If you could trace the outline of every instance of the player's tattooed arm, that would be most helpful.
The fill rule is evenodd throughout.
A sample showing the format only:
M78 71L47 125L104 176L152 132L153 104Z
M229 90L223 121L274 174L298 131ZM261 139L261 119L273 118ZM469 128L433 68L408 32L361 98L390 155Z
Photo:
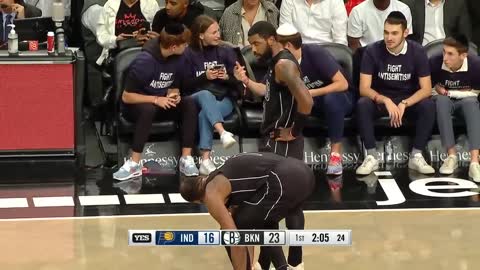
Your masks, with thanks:
M298 112L306 115L310 115L313 104L313 100L305 84L301 78L300 73L296 64L290 60L282 59L275 66L276 80L281 83L287 86L289 90L294 97L297 103L297 110Z

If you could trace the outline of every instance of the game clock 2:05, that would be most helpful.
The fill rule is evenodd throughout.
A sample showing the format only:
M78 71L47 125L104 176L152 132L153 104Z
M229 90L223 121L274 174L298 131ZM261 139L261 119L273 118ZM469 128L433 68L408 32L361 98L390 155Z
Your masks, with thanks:
M326 243L330 242L330 237L331 237L330 233L312 233L312 242L317 243ZM339 242L344 242L345 240L345 234L341 233L337 233L332 235L334 237L336 237L336 241Z

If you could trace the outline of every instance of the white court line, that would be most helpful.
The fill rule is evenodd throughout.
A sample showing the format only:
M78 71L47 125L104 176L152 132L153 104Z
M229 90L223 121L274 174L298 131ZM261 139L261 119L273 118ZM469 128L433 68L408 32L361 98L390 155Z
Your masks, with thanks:
M0 198L0 208L27 208L29 207L28 202L26 198Z
M0 222L32 221L33 220L60 220L83 219L96 219L103 218L107 219L116 218L127 218L160 217L190 216L209 216L209 213L179 213L175 214L156 214L134 215L127 215L105 216L95 216L73 217L60 217L38 218L0 219ZM394 209L373 209L331 210L305 210L304 213L342 213L381 212L416 212L439 211L468 211L479 210L480 212L480 207L464 207L462 208L416 208Z
M70 196L62 196L60 197L33 197L33 200L35 207L56 207L71 206L75 206L73 198Z
M170 193L168 194L170 199L171 203L191 203L187 201L183 199L184 198L180 195L182 194L176 193Z
M392 176L391 172L389 171L376 171L373 173L377 176Z
M163 204L165 203L164 198L162 194L134 194L132 195L124 195L125 200L127 205L136 204Z
M120 203L117 195L99 195L97 196L78 196L81 205L84 206L88 206L107 205L119 205Z

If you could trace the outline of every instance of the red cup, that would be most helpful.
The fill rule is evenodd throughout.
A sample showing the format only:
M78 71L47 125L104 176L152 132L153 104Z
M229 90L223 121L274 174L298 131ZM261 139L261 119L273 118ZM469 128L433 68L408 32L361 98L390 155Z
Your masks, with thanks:
M37 51L39 47L39 45L38 41L28 41L29 47L29 51Z
M47 37L47 49L48 53L54 53L54 33L52 32L48 32Z

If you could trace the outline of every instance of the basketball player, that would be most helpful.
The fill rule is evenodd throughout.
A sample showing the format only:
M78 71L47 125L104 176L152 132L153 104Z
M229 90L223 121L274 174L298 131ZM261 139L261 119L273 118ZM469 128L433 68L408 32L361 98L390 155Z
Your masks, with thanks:
M304 142L302 133L305 122L312 109L313 99L301 76L300 67L295 57L278 40L277 31L273 25L265 21L261 21L254 24L248 32L249 40L254 54L259 60L270 61L270 66L266 76L266 84L251 81L246 75L244 68L237 63L234 75L245 84L245 86L257 95L264 96L264 112L261 132L264 137L264 145L258 150L272 152L287 157L292 157L303 161L304 153ZM302 254L302 247L289 247L288 264L294 269L303 269ZM285 219L287 228L293 230L304 230L305 219L302 211L302 215L289 216ZM268 269L271 262L261 247L259 262L262 269Z
M308 90L301 77L300 66L295 58L282 44L277 41L277 35L275 27L267 21L261 21L254 24L250 29L248 33L248 38L252 48L253 53L258 59L270 62L269 69L266 76L266 83L257 83L249 80L245 73L244 68L237 63L234 75L246 85L246 87L259 96L264 96L264 103L263 122L261 128L261 133L264 138L264 144L259 150L264 151L273 152L286 157L292 157L303 160L304 150L304 144L302 133L307 117L310 115L313 104L313 100Z
M180 193L185 200L192 202L205 204L210 214L220 225L222 230L249 229L278 229L278 222L287 216L303 215L302 206L314 188L314 176L311 169L301 160L283 157L272 153L244 153L232 157L226 161L224 165L213 172L205 178L198 177L182 179L180 185ZM251 270L252 264L253 252L248 252L246 247L232 247L229 254L234 270ZM272 259L275 269L282 270L289 269L281 247L277 247L264 247L263 251ZM233 207L235 210L230 214L228 209Z

